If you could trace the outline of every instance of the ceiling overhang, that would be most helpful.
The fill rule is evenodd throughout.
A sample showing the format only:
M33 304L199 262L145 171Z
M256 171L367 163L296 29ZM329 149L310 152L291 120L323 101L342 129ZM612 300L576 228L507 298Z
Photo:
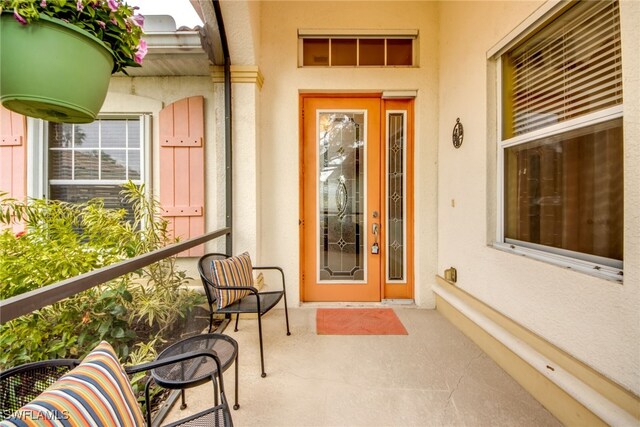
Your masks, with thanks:
M127 74L134 77L143 76L210 76L210 66L224 63L218 29L214 16L202 18L205 23L203 27L188 28L184 27L176 29L176 24L171 16L163 15L148 15L146 18L144 39L147 43L148 51L141 67L127 67ZM207 2L201 4L197 3L196 11L206 9ZM117 76L125 75L118 72Z

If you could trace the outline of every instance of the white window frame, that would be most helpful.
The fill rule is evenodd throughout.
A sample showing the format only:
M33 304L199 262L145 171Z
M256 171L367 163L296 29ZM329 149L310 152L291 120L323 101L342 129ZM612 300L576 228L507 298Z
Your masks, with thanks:
M502 55L522 40L549 22L551 17L556 16L572 3L567 0L550 0L489 51L487 57L496 68L496 122L497 172L496 236L492 247L520 256L524 256L609 280L623 283L623 261L617 260L526 242L506 239L504 233L505 186L504 165L504 153L507 148L588 126L623 117L623 105L608 108L507 139L503 141L503 132Z
M49 151L47 122L39 119L28 118L28 131L30 143L27 148L29 161L27 168L27 192L29 197L36 198L49 197L49 184L70 185L117 185L127 182L122 180L104 180L100 179L92 180L49 180L48 171ZM140 179L131 181L138 184L145 184L147 191L151 190L151 128L151 113L123 113L121 114L100 114L97 119L115 120L120 119L139 119L141 136L141 164Z

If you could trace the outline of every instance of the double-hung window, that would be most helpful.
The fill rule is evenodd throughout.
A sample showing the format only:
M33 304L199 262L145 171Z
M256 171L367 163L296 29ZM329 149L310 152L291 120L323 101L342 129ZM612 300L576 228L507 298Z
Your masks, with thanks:
M580 270L592 272L621 280L623 261L623 136L622 122L623 106L619 13L617 0L577 1L536 31L523 37L499 57L500 91L499 173L501 192L501 223L499 227L498 246Z
M102 118L88 124L73 124L47 123L48 157L48 186L49 198L73 202L85 202L93 198L102 198L106 207L113 208L126 208L120 195L121 185L130 180L137 184L141 184L145 176L144 138L145 124L144 116L129 116L125 117Z

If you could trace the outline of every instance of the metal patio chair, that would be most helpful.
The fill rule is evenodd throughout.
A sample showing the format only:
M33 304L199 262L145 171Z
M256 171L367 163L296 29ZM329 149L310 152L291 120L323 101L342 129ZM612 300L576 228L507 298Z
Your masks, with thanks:
M72 359L57 359L45 361L29 363L8 369L0 373L0 397L2 418L7 417L35 399L62 376L80 364L80 360ZM191 382L188 378L181 381L173 381L170 386L156 382L161 387L181 390L203 384L211 380L214 387L215 405L188 417L170 424L169 427L180 426L200 426L233 427L229 407L225 396L221 365L216 353L207 349L183 354L134 366L124 367L125 371L128 375L149 371L170 365L178 366L192 359L202 359L193 363L204 363L206 359L212 359L217 368L218 381L215 377L216 373L212 371L206 378L200 377ZM145 397L146 409L145 420L151 426L151 409L149 387L153 379L150 375L145 386Z
M74 368L79 365L80 361L76 359L56 359L52 360L29 363L14 367L0 373L0 404L3 416L7 416L11 413L13 413L34 399L43 392L59 378Z
M262 376L266 377L264 365L262 328L262 321L261 317L278 304L279 300L284 299L285 316L287 335L291 335L289 327L285 278L283 270L279 267L271 266L264 267L252 266L253 270L276 270L280 272L282 283L282 290L261 292L254 287L226 286L219 286L214 281L211 274L211 261L230 258L230 255L219 253L210 253L202 256L198 262L198 268L208 302L210 314L210 320L209 333L213 326L213 317L215 313L223 314L229 319L236 313L236 318L234 331L238 332L238 321L241 314L257 314ZM223 290L249 290L250 294L221 309L217 309L216 289Z

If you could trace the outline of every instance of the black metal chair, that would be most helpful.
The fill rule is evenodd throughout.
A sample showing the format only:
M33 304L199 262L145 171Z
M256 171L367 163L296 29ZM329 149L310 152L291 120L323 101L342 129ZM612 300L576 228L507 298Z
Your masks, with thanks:
M46 361L28 363L0 372L0 406L3 411L2 415L7 416L24 406L34 399L43 392L59 378L63 375L77 366L81 361L74 359L55 359Z
M2 416L8 416L33 400L63 375L78 365L81 361L73 359L57 359L25 364L0 372L0 402L2 402ZM129 375L147 371L197 358L211 358L217 366L218 381L215 377L216 372L212 372L204 378L200 376L194 381L187 379L178 384L174 382L170 388L177 389L191 388L212 381L214 388L215 406L209 408L183 419L170 424L169 427L182 426L217 426L232 427L233 425L227 400L225 395L221 363L215 352L208 350L200 350L125 368L125 372ZM149 377L145 387L146 424L151 425L151 409L149 388L153 378ZM218 401L218 390L221 401Z
M213 260L219 260L228 258L231 256L220 253L209 253L201 257L198 262L198 268L208 302L210 313L210 321L209 332L211 332L213 325L213 317L215 313L224 314L227 318L231 319L232 315L236 313L236 319L234 331L238 331L238 321L241 314L256 314L258 323L262 377L266 377L264 363L262 329L262 321L261 317L278 304L279 301L284 298L285 318L287 331L287 335L291 335L289 327L285 278L283 270L279 267L272 266L262 267L252 266L253 270L276 270L280 272L282 283L282 290L275 291L261 292L254 287L227 286L223 287L215 284L211 274L211 264ZM249 290L250 294L221 309L217 309L216 289L225 290Z

